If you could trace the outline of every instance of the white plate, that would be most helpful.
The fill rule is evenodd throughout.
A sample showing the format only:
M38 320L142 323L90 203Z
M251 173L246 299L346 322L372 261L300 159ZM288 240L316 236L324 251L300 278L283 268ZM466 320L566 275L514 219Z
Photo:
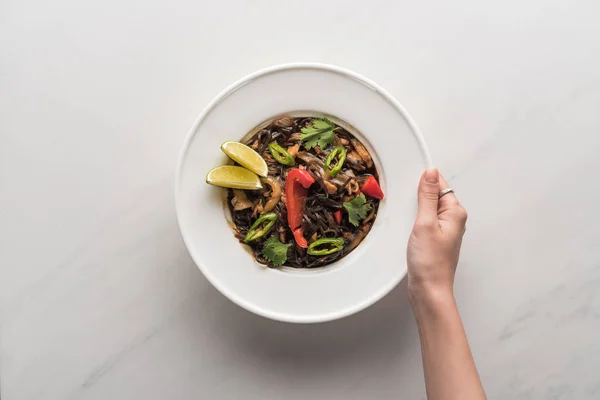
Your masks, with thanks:
M178 165L175 190L177 215L183 238L192 257L207 279L220 291L235 303L259 315L278 320L292 322L318 322L336 319L352 314L374 303L395 287L406 274L406 245L416 212L416 184L423 170L431 164L427 147L418 129L401 105L379 86L358 74L333 66L318 64L288 64L261 70L238 81L217 96L202 113L191 130L183 147ZM287 268L282 270L266 268L254 261L250 254L235 238L227 221L223 198L225 190L205 184L205 175L211 168L229 162L218 147L226 140L239 140L260 123L276 115L307 110L332 115L351 124L363 135L359 137L374 156L385 196L372 230L354 251L333 265L311 270Z

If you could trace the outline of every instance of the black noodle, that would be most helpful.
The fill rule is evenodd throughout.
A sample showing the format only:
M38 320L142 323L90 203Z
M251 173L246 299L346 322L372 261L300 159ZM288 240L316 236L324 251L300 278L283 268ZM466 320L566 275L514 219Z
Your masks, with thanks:
M336 142L328 148L306 150L300 140L301 128L310 125L314 118L290 118L276 125L274 121L249 139L245 143L254 149L267 161L270 176L279 180L282 192L285 193L285 180L290 168L306 168L317 181L309 189L308 194L303 204L303 217L302 226L305 238L310 242L320 238L344 238L345 247L339 252L324 256L312 256L304 249L295 244L294 238L287 222L287 212L283 196L273 210L277 215L277 219L270 233L255 241L247 244L252 250L256 260L260 263L272 266L262 253L264 241L272 235L276 235L281 242L294 244L288 252L287 260L284 265L299 268L312 268L319 267L335 262L354 250L371 228L376 217L379 205L379 200L367 197L368 202L372 209L369 216L363 220L359 226L355 226L350 223L342 205L356 196L354 191L370 174L378 178L376 167L366 168L367 163L360 164L357 168L353 168L354 163L345 162L341 173L337 175L335 190L327 192L327 184L331 185L332 180L326 183L323 171L318 169L334 145L343 145L348 153L356 153L350 140L355 137L338 125L335 130ZM235 211L231 201L234 196L233 190L228 189L228 202L235 227L235 234L241 243L253 222L264 212L264 207L271 194L269 186L265 185L263 191L245 191L246 195L253 206L242 210ZM298 143L301 151L308 152L320 160L308 165L299 157L295 158L296 164L292 167L281 165L270 154L268 146L273 141L288 150ZM341 223L337 224L334 214L337 210L344 210L344 217Z

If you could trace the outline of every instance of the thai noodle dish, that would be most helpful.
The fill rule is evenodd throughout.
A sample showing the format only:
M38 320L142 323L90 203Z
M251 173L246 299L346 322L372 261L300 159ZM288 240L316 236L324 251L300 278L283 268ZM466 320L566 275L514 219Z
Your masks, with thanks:
M282 116L272 121L243 142L226 142L220 147L235 163L215 168L207 174L207 183L227 188L227 199L236 238L250 249L258 262L270 267L316 268L336 262L357 248L370 231L376 218L380 202L384 197L374 161L366 147L346 129L325 118Z

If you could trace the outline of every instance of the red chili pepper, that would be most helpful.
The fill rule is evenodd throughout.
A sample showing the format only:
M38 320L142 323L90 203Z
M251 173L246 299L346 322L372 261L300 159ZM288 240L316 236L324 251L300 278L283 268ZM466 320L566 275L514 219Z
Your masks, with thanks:
M303 208L303 202L307 195L308 189L315 181L308 171L296 168L289 170L286 180L286 186L285 191L286 197L285 201L286 203L288 224L293 233L296 243L303 248L308 248L308 242L303 236L302 226Z
M369 176L363 184L361 188L362 192L363 193L368 196L374 198L381 200L384 196L383 192L380 186L377 181L373 176Z
M340 225L342 222L342 212L341 210L337 210L333 212L333 216L338 225Z
M308 243L306 239L304 238L303 233L302 227L300 227L293 230L293 232L294 238L296 242L300 247L304 248L308 248Z

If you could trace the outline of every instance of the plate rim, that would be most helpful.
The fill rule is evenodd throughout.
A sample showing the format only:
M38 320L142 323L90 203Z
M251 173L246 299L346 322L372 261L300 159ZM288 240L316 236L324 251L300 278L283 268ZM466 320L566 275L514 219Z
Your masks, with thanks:
M420 130L403 105L380 85L360 74L345 68L330 64L315 62L293 62L274 65L260 69L241 78L227 86L207 104L196 119L186 135L178 156L175 172L174 196L176 217L180 233L190 257L196 266L208 281L223 295L237 305L255 314L274 320L292 323L318 323L336 320L352 315L369 307L381 299L397 286L406 277L407 271L399 275L398 279L372 296L367 301L349 306L336 312L332 312L303 316L296 316L262 309L234 296L213 279L196 260L189 251L189 240L183 232L178 203L181 174L186 154L199 126L209 113L221 102L241 87L260 77L281 71L300 69L311 69L327 71L342 75L354 80L368 87L381 96L403 116L413 133L422 153L427 169L433 166L428 147Z

